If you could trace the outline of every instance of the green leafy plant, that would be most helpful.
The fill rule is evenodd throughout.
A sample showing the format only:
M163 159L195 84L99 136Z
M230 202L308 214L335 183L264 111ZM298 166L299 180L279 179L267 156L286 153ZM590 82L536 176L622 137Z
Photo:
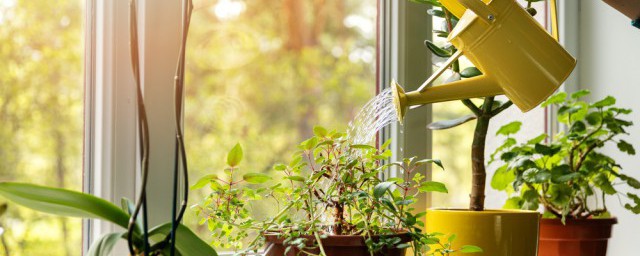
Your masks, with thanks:
M558 134L547 143L546 133L522 143L511 136L519 131L521 122L513 122L502 127L497 134L507 137L505 141L492 156L492 161L499 159L505 162L494 174L491 184L493 188L507 192L512 195L505 204L505 208L513 208L535 210L542 204L548 217L579 219L608 216L606 200L607 196L617 195L628 199L632 202L624 204L626 208L636 214L640 213L640 197L633 193L620 193L615 185L627 185L634 189L640 189L640 181L621 173L621 167L614 159L607 155L613 148L601 149L608 144L615 144L620 152L635 155L635 148L621 137L627 134L626 129L633 123L622 118L632 110L615 107L615 98L609 96L592 104L579 100L590 91L582 90L568 96L563 91L551 97L541 106L553 105L557 106L557 117L559 122L567 127L566 131Z
M383 163L392 155L386 142L380 149L367 145L350 144L343 133L329 131L321 127L314 127L315 136L299 144L300 151L294 155L288 164L276 164L273 168L279 177L272 185L259 187L245 185L265 183L271 180L271 176L257 173L239 174L239 164L242 158L242 148L238 144L229 152L223 177L212 173L200 179L191 189L199 189L206 187L212 191L203 201L192 207L201 218L200 224L206 225L213 234L215 246L232 247L239 251L243 246L243 241L253 233L257 236L246 246L246 251L258 251L265 243L265 235L276 235L283 237L288 251L294 249L310 255L314 249L324 254L322 239L330 235L354 235L361 236L372 254L385 248L399 248L412 247L418 255L425 255L433 247L432 255L448 255L454 252L479 252L480 248L473 246L464 246L459 249L452 249L453 236L446 240L439 240L440 234L426 234L421 230L424 223L420 220L426 213L413 207L420 193L435 192L447 193L446 185L433 181L424 181L425 177L416 171L418 167L429 164L442 165L438 160L408 158L401 162ZM250 213L250 203L256 200L273 200L278 207L278 213L263 220L255 220ZM380 178L392 170L399 172L399 177L385 179ZM396 236L402 232L412 239L410 244Z
M91 195L69 190L21 183L7 182L0 182L0 195L11 201L34 210L61 216L87 218L104 220L126 229L129 224L130 215L134 207L133 203L126 199L122 199L122 209L103 199ZM176 239L176 250L181 255L217 255L214 249L198 237L187 227L179 225L176 232L180 239ZM156 243L151 245L150 255L170 255L168 238L171 231L171 222L149 229L149 238ZM87 255L98 256L109 255L116 242L127 237L127 232L115 232L103 235L94 242L89 249ZM133 238L136 255L144 255L141 224L133 222L134 230Z

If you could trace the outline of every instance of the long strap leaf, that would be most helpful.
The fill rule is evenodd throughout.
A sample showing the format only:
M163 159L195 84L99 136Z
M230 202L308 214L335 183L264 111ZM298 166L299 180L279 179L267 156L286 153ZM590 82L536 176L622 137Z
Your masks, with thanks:
M21 205L38 211L63 216L89 218L97 218L106 220L122 227L127 228L129 216L122 210L115 205L103 199L91 195L64 189L47 187L31 184L8 182L0 182L0 194L9 200Z

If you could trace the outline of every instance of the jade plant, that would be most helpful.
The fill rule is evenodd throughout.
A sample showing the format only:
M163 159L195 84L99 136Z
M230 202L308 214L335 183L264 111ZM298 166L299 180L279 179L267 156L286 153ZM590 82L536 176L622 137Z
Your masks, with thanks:
M325 255L321 240L330 235L354 235L362 237L372 255L386 248L412 248L419 255L448 255L455 252L479 252L480 248L473 246L463 246L457 249L452 248L453 235L447 239L439 239L440 234L428 234L422 231L423 223L420 219L426 214L422 210L413 208L419 194L430 192L447 192L445 185L435 181L425 181L425 177L416 171L418 167L429 164L442 165L439 160L409 158L400 162L384 163L391 155L387 142L379 148L367 145L351 144L346 138L345 134L315 126L313 137L301 143L298 151L287 164L276 164L273 168L277 178L257 173L243 173L239 165L243 155L241 145L236 145L229 153L223 175L211 174L204 176L191 189L206 189L211 192L202 202L192 207L201 218L200 224L207 226L213 235L215 246L231 247L236 250L259 251L265 244L265 236L273 235L284 239L286 250L295 250L305 255ZM251 203L256 200L271 200L277 207L277 213L262 220L254 219L251 214ZM402 175L384 180L382 176L393 168ZM402 239L398 234L410 237L410 243Z
M508 192L511 196L505 204L506 208L537 210L541 203L547 217L554 217L564 219L582 219L609 216L606 199L611 196L629 200L624 207L636 214L640 213L640 197L634 193L622 193L617 186L624 185L640 190L640 181L622 173L622 168L616 160L610 156L613 147L602 148L608 145L616 145L619 152L635 155L635 148L621 137L627 134L627 129L633 122L624 119L632 110L615 107L616 99L610 96L591 104L579 99L589 94L585 89L574 93L568 97L566 93L562 92L550 97L542 106L553 105L557 108L557 120L568 128L547 141L547 135L543 134L527 141L519 143L513 136L519 131L521 122L509 123L498 130L498 134L507 138L492 156L492 160L501 160L505 163L496 170L491 183L493 188Z

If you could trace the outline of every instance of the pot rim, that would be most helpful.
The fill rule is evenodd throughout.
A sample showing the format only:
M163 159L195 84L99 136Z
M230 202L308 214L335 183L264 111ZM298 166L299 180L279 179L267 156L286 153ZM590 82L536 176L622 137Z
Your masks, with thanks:
M565 219L565 223L569 225L613 225L618 223L618 220L615 216L610 218L599 218L577 219ZM540 220L541 224L550 225L560 225L567 226L562 223L561 219L555 218L543 218Z
M524 210L514 209L486 209L482 211L476 211L470 210L466 208L429 208L426 212L444 212L453 214L457 213L462 214L474 214L481 215L500 214L504 215L505 214L513 215L524 214L531 214L542 215L537 211Z
M327 237L321 239L323 246L366 246L365 241L366 236L362 235L327 235ZM400 233L382 235L380 234L370 236L375 239L382 237L398 237L401 239L401 243L407 243L413 240L410 235L408 231L398 232ZM279 235L281 234L274 231L266 233L262 233L265 238L266 242L270 243L283 244L284 238ZM311 235L303 235L302 238L307 238L310 243L315 242L315 236Z

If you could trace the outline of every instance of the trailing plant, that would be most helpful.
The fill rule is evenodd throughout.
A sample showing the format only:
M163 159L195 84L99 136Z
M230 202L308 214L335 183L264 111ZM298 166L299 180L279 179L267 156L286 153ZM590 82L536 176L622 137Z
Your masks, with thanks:
M239 164L242 159L242 147L238 144L228 154L224 175L210 174L199 180L191 189L200 189L206 187L211 190L209 196L193 208L201 218L200 223L208 226L214 237L214 244L240 250L246 238L252 234L258 235L246 245L246 251L258 251L265 243L264 235L275 235L283 237L288 251L295 248L305 254L312 255L311 251L318 250L324 255L322 239L330 235L357 235L363 238L371 254L386 248L399 248L412 247L418 255L426 255L431 247L435 247L432 255L448 255L455 252L480 252L480 248L473 246L463 246L458 249L452 247L453 236L441 241L440 234L427 234L422 231L424 211L414 207L419 194L430 192L447 193L446 185L433 181L425 181L425 177L418 172L416 168L429 164L442 165L439 160L409 158L400 162L384 163L391 155L387 142L379 148L349 143L344 134L319 127L314 127L314 136L298 145L300 150L287 164L276 164L273 168L279 178L266 185L258 187L247 185L269 182L273 177L257 173L240 174ZM261 220L253 219L250 210L251 202L256 200L271 200L278 206L276 215ZM393 170L398 171L399 177L385 179L380 178ZM412 238L410 245L395 235L405 233Z
M0 182L0 194L5 198L23 206L39 211L60 216L75 217L104 220L125 229L128 227L130 218L135 206L128 199L122 199L122 209L103 199L91 195L69 190L14 182ZM148 234L153 243L149 245L149 254L144 253L144 244L141 226L141 220L139 217L132 225L134 229L132 236L135 255L171 255L170 251L171 247L169 239L173 223L170 222L151 228ZM180 224L177 228L176 234L181 238L176 240L176 249L179 255L217 255L214 249L199 238L188 228ZM109 255L114 245L121 239L125 239L129 236L125 230L102 235L94 241L88 250L87 255L96 256Z
M583 89L572 94L568 98L566 93L562 92L550 97L542 106L553 105L557 107L557 118L560 123L566 126L567 130L558 134L547 143L546 133L519 144L513 135L519 131L521 122L512 122L499 129L497 135L506 136L505 142L492 154L492 161L500 159L505 162L494 174L491 184L493 188L508 192L511 196L505 204L505 208L536 210L542 205L546 216L567 219L581 219L609 216L606 199L613 195L632 201L625 204L625 208L636 214L640 213L640 197L634 193L623 193L617 189L617 185L626 185L634 189L640 189L640 182L620 172L622 167L609 155L613 147L602 150L605 145L615 144L619 151L635 156L635 148L621 137L628 134L626 130L633 122L623 119L632 110L616 107L614 98L610 96L591 104L579 99L590 93Z

